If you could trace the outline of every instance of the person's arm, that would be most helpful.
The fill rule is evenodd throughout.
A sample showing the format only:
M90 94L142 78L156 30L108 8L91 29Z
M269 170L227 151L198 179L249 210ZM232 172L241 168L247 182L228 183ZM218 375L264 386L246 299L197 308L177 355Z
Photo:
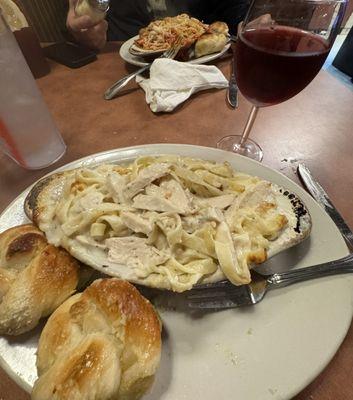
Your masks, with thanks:
M67 17L66 24L68 29L75 39L78 42L84 45L93 49L101 49L106 43L107 38L106 34L108 25L107 21L103 20L95 24L90 17L86 15L82 16L77 16L74 11L77 0L69 0L69 9Z

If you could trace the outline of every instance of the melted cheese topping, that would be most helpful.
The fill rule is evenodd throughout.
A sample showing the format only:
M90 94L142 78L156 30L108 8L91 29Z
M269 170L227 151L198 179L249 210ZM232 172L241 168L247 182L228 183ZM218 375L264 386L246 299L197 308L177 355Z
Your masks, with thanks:
M275 186L256 177L236 172L227 163L221 164L173 156L137 158L133 163L124 166L102 165L91 169L81 168L68 174L59 200L41 221L40 226L54 244L62 246L82 261L94 267L108 265L122 278L151 286L167 288L177 291L184 291L216 274L222 274L236 285L249 283L251 278L249 268L253 264L265 262L270 243L277 240L288 226L288 221L295 221L292 210L284 210L277 200L284 196L277 194ZM75 250L79 245L82 253Z

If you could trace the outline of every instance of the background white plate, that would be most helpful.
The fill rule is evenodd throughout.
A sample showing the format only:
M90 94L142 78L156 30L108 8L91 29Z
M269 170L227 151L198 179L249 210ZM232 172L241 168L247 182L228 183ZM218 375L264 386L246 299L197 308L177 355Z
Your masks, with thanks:
M138 37L138 35L124 42L120 48L119 53L122 58L127 62L134 65L139 66L144 66L148 65L144 58L135 56L130 53L129 49L134 42ZM230 47L230 42L224 46L224 48L219 52L215 53L194 59L186 62L193 64L203 64L209 62L218 58L224 54Z
M341 343L349 327L352 315L353 293L353 276L343 275L316 280L269 292L263 302L253 307L217 312L194 316L187 312L160 309L164 327L162 360L151 392L145 396L144 400L212 400L216 399L267 400L290 399L313 380L329 362ZM348 254L346 246L334 223L306 192L283 175L252 160L227 152L211 148L183 145L155 144L114 150L90 156L72 163L60 169L105 162L125 162L142 155L153 154L175 154L231 163L234 168L247 173L254 174L283 186L298 194L309 208L313 221L313 229L310 239L298 246L274 258L267 266L267 270L283 270L290 267L303 266L335 259ZM16 338L0 338L0 364L15 380L20 386L29 391L36 377L35 364L35 353L40 327L35 331ZM22 209L24 199L28 191L27 189L6 209L0 218L0 231L27 221Z

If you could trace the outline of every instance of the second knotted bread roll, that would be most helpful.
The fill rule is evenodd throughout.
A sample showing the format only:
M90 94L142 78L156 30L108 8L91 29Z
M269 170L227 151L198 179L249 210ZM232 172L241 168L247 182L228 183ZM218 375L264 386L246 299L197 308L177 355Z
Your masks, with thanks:
M119 399L130 400L140 398L150 386L160 360L161 346L161 328L159 319L152 305L130 283L114 278L97 280L82 293L72 296L51 315L40 337L37 355L37 367L39 379L35 383L32 395L33 400L50 400Z

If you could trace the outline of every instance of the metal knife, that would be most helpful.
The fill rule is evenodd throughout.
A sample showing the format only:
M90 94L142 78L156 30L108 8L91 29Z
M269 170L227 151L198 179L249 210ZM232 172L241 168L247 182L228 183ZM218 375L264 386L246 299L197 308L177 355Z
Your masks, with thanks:
M325 210L329 215L333 221L334 221L345 240L351 252L353 252L353 233L331 201L328 195L319 183L315 180L310 171L304 164L298 164L298 174L308 191L313 197Z
M232 58L232 63L231 74L229 82L229 84L227 92L227 100L230 105L234 109L238 107L238 89L235 75L234 62L234 55Z

